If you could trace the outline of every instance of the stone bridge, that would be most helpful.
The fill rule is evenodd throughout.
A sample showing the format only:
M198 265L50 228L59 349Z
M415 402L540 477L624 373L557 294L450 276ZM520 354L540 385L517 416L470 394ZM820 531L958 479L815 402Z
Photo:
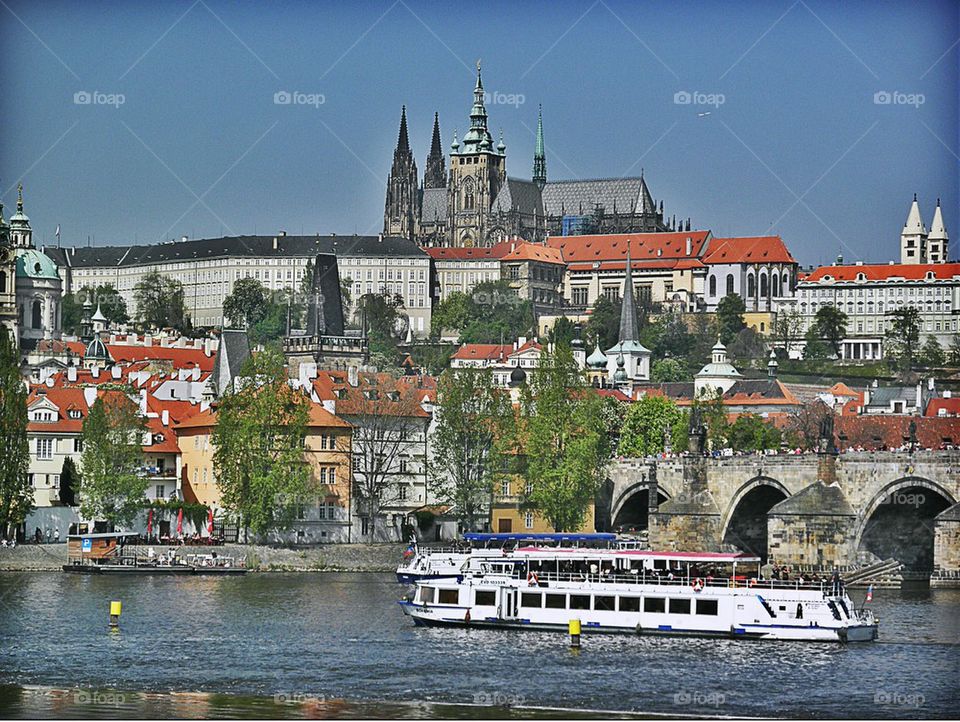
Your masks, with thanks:
M867 452L713 458L694 455L664 460L627 459L614 463L597 508L598 529L647 529L652 548L713 551L739 549L782 563L816 567L846 566L894 557L910 570L960 570L960 451L940 452Z

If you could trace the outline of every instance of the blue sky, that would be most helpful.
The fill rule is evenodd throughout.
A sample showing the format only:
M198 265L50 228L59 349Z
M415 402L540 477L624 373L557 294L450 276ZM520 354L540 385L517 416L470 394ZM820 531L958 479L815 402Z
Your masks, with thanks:
M666 211L722 236L780 233L802 264L829 262L840 250L846 258L885 261L897 254L899 232L915 191L928 224L940 195L955 257L960 246L958 100L960 7L956 2L614 2L477 2L456 4L413 1L224 3L213 0L97 2L0 0L0 77L5 113L0 129L0 193L10 215L21 180L38 242L52 242L59 223L64 245L143 242L238 233L377 233L382 223L384 192L402 104L406 104L417 165L423 170L434 110L439 112L444 146L467 126L476 59L482 58L491 129L505 134L509 175L530 178L537 105L543 105L549 177L555 180L645 174L656 201L663 199ZM275 104L276 92L300 92L299 103Z

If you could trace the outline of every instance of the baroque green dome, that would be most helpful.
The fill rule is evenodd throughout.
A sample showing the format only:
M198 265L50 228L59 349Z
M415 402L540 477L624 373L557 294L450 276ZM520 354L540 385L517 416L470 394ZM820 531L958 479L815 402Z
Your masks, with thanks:
M22 278L59 279L58 268L54 261L44 253L36 249L21 249L17 251L16 276Z

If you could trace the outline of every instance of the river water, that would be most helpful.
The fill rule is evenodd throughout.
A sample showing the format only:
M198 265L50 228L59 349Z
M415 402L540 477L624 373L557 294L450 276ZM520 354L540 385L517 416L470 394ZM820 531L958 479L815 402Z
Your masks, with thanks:
M4 573L0 575L0 717L414 717L569 716L549 710L620 711L646 716L671 715L919 718L954 716L960 708L960 591L876 591L872 606L881 619L881 638L877 643L852 645L587 635L578 653L569 649L565 635L539 632L415 628L395 602L404 592L391 575L363 573L253 574L235 578L163 577L114 578L56 573ZM108 630L109 601L124 602L119 631Z

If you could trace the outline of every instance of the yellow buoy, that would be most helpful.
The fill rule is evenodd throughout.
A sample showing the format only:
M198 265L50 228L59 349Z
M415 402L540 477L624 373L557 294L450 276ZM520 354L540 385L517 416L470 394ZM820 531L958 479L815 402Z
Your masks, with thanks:
M571 619L568 624L568 628L570 639L570 643L571 647L578 648L580 645L581 629L581 621L578 619Z
M121 601L112 601L110 604L110 626L114 627L118 626L122 608L122 604Z

